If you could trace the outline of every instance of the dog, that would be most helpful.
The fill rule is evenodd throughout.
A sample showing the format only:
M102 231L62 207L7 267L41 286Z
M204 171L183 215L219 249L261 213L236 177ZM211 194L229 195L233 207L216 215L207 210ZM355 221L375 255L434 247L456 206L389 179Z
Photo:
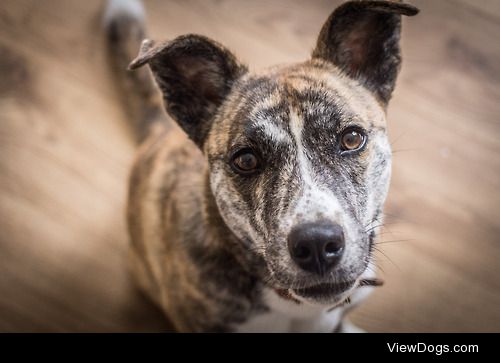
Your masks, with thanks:
M274 67L253 73L221 44L204 36L189 34L158 44L146 39L143 6L138 0L110 0L104 16L109 54L125 105L140 145L130 174L127 215L131 246L131 265L138 284L161 309L178 332L343 332L360 330L346 320L346 313L364 299L380 281L376 278L372 253L381 221L391 173L391 150L386 130L386 111L401 64L400 41L401 15L412 16L419 12L414 6L396 1L348 1L335 9L321 29L311 58L301 63Z

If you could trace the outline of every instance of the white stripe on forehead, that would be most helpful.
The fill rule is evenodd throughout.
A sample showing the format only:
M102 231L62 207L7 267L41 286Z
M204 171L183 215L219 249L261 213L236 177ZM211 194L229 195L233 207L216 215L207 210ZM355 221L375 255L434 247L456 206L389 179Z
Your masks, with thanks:
M308 220L313 221L321 214L323 218L327 218L338 223L342 224L343 215L341 206L334 194L327 191L319 186L307 156L307 151L303 143L303 138L304 120L290 107L290 129L295 141L297 150L296 152L299 171L303 184L303 191L301 196L292 213L290 222L293 224L299 222L295 219L302 219L304 223Z
M303 179L305 184L312 184L312 180L309 165L307 158L305 149L303 145L302 138L303 127L304 125L303 118L298 116L296 112L290 107L289 116L290 128L296 144L297 150L297 162L299 167L300 173Z
M291 139L288 133L281 127L277 125L272 121L268 119L262 118L256 118L252 123L255 128L261 129L266 136L272 141L276 143L291 143Z
M278 143L292 143L290 136L284 128L276 123L270 116L263 113L262 110L269 109L277 105L280 99L277 95L272 95L259 102L252 110L249 116L252 121L252 125L256 128L258 128L263 131L264 134L269 137L271 141Z

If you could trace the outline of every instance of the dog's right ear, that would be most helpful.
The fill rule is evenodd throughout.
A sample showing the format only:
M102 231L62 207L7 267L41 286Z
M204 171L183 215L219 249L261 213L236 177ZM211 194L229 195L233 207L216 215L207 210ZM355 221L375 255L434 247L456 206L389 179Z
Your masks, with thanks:
M318 38L316 47L313 53L313 58L325 60L337 66L348 76L359 81L372 91L383 104L387 104L394 88L401 61L400 46L399 47L401 15L411 16L416 15L419 11L416 7L398 1L365 0L363 1L348 1L337 8L330 16L324 25Z
M171 42L167 42L155 47L151 41L145 40L142 45L139 55L130 65L128 69L134 69L148 63L163 94L166 110L197 145L202 147L211 125L212 119L230 91L235 81L247 72L247 68L239 63L233 54L221 45L214 41L200 35L185 35L177 38Z

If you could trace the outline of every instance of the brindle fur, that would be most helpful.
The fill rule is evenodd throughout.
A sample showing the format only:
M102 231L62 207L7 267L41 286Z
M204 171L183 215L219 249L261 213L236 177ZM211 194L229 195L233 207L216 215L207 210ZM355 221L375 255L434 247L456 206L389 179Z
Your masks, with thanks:
M187 35L156 46L150 41L144 41L139 55L129 67L136 68L148 63L162 92L166 108L175 123L161 112L151 76L143 68L136 73L117 72L134 120L139 141L145 139L139 149L131 172L128 205L128 225L132 244L131 253L134 270L141 286L163 309L178 331L233 331L253 318L273 310L266 297L272 294L286 302L286 291L323 283L357 282L334 301L299 299L302 305L319 305L321 309L342 316L343 303L357 302L356 291L369 288L371 253L389 183L391 154L386 132L385 110L400 66L399 36L401 15L414 15L419 11L410 5L384 1L346 2L335 10L323 27L311 59L301 63L252 73L221 45L203 36ZM332 273L322 278L296 268L288 253L285 240L291 228L299 223L324 219L337 221L346 232L346 248L341 265ZM144 35L144 23L124 10L108 18L107 26L112 58L120 70ZM228 164L231 153L239 147L253 147L264 166L257 175L244 177L235 173ZM339 152L340 132L353 124L367 131L368 142L359 153L343 155ZM329 331L342 330L338 321Z

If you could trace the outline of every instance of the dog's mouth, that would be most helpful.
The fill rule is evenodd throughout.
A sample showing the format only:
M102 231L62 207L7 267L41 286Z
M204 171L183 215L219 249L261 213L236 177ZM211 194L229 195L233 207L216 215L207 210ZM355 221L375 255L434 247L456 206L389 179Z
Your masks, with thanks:
M283 298L298 303L305 301L322 304L330 304L338 302L346 298L345 293L352 289L355 284L354 280L349 282L333 283L325 283L297 289L275 289L276 293Z
M341 300L345 299L344 293L345 293L352 289L355 284L355 281L350 281L348 282L332 283L328 283L320 284L309 287L298 289L292 289L293 295L299 298L302 298L306 300L311 300L320 303L334 303Z
M301 297L308 298L326 298L339 295L343 293L352 288L356 281L351 281L349 282L345 282L333 284L331 283L320 284L305 288L297 289L292 290L295 294Z
M309 287L297 289L275 289L276 293L281 297L299 304L303 301L306 301L319 304L335 304L340 303L349 299L349 294L356 288L367 286L377 287L383 285L383 281L376 278L371 279L362 279L359 281L352 281L336 283L326 283L315 285Z

